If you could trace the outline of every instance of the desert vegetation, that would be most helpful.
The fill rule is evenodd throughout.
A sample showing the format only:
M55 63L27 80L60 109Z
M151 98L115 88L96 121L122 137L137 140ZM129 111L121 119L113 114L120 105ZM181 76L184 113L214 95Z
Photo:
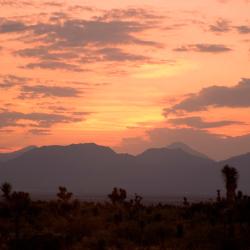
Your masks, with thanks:
M101 250L110 249L153 249L170 249L177 250L192 249L203 250L208 249L237 250L250 248L250 198L237 189L237 183L239 174L235 168L226 165L221 173L225 183L226 197L222 197L220 190L217 190L217 198L212 201L192 203L185 197L182 205L159 204L144 205L142 196L135 194L133 198L129 198L125 189L115 188L107 197L107 202L88 202L75 199L73 194L64 187L59 187L56 200L31 200L29 193L12 190L12 186L8 183L1 184L2 198L0 204L0 250L10 250L69 250L92 249Z

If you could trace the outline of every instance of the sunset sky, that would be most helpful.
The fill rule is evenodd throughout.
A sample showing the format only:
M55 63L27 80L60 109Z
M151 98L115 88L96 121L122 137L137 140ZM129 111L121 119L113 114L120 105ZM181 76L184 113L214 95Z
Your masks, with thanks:
M55 1L0 0L0 151L6 152L30 145L43 145L93 142L111 147L120 152L139 153L147 148L165 146L176 141L181 141L188 144L213 158L218 159L250 151L250 1L246 0L132 0L85 1L81 0Z

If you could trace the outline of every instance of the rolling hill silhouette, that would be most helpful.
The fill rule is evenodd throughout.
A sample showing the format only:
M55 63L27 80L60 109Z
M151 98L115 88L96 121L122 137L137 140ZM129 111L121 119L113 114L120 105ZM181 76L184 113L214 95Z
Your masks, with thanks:
M216 162L196 153L190 152L181 148L157 148L147 150L141 154L136 156L125 154L119 154L107 147L97 145L92 143L86 144L78 144L66 146L49 146L34 148L13 159L0 163L0 182L10 181L16 189L29 191L35 193L55 193L59 185L64 185L70 190L77 194L107 194L115 186L126 188L131 193L137 192L146 195L198 195L215 194L217 189L221 189L223 185L222 177L220 172L222 167L225 163L230 163L239 169L241 175L249 176L250 171L247 165L250 160L250 154L234 158L221 162ZM250 192L250 183L246 182L245 177L240 179L240 186L244 187L243 192Z
M0 153L0 162L6 161L16 158L29 151L37 147L35 146L30 146L26 147L16 151L8 153Z

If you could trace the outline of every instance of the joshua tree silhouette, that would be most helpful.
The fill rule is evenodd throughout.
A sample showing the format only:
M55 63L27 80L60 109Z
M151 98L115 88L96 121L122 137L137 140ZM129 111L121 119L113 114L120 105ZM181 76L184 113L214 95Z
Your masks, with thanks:
M236 197L236 192L239 175L237 170L233 167L228 166L230 165L225 165L222 170L222 173L224 178L226 189L227 200L229 203L233 203L235 201Z
M124 203L125 199L126 201L127 194L125 189L119 188L121 189L115 188L114 188L111 194L108 195L109 198L112 202L114 204L120 203Z
M9 200L11 195L12 187L10 183L6 182L1 185L1 190L3 194L2 195L3 198L7 200Z
M58 199L61 201L66 203L69 202L73 195L73 193L69 192L68 191L66 187L64 187L60 186L59 188L59 192L57 194Z

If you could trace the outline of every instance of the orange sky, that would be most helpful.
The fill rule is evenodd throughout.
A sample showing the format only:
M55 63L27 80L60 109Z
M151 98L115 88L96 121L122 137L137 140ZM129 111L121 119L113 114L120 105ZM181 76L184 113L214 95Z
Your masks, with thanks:
M22 1L0 0L0 143L0 151L7 151L29 145L62 144L85 142L94 142L115 147L121 151L126 151L122 144L125 138L147 138L148 131L158 128L187 128L201 130L206 133L235 136L250 134L250 123L248 96L243 96L241 101L242 85L246 86L244 93L250 92L249 68L250 64L250 2L246 0L211 1L189 0L125 0L90 1L77 0L69 1ZM191 98L190 94L199 95L199 99L184 101ZM232 103L228 100L228 95L239 100ZM210 96L204 89L210 87L213 92ZM191 110L186 105L192 105L197 105ZM241 78L246 80L241 84Z

